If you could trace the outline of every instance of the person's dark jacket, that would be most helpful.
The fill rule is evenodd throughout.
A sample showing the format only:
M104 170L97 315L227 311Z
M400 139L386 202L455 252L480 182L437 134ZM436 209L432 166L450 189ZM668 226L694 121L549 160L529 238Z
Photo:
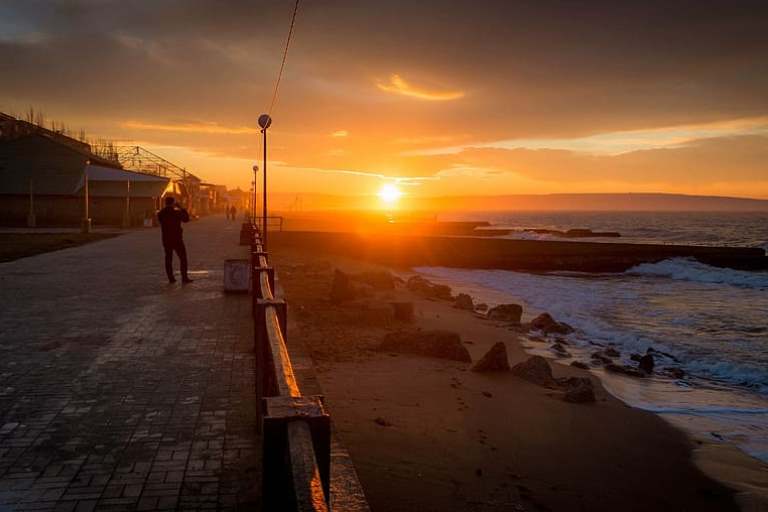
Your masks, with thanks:
M178 242L182 240L182 235L183 231L181 225L183 223L189 222L190 218L186 209L174 205L165 207L158 212L158 220L161 226L163 244Z

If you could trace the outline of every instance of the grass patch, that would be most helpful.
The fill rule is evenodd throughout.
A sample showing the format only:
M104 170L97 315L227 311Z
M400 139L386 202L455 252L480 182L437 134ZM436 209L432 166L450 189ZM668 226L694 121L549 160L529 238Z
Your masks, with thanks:
M74 247L93 242L119 236L119 233L90 233L86 234L78 233L0 233L0 262L6 262L43 253Z

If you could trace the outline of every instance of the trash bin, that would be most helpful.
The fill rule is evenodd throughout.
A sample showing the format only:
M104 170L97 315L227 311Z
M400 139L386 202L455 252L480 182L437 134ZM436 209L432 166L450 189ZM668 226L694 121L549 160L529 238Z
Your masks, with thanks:
M250 272L250 261L246 259L229 259L224 261L224 291L228 293L248 293L250 288L251 279Z

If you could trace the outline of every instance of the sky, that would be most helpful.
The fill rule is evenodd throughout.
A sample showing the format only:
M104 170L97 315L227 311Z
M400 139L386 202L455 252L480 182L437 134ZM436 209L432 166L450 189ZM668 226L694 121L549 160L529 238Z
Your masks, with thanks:
M768 1L582 1L303 0L300 7L269 134L270 185L275 193L373 195L383 184L395 184L408 196L431 196L603 192L662 192L768 198ZM74 129L121 144L142 145L211 182L249 188L253 163L262 159L257 119L269 106L294 5L293 0L156 0L152 1L74 0L0 0L0 111L21 114L31 105Z

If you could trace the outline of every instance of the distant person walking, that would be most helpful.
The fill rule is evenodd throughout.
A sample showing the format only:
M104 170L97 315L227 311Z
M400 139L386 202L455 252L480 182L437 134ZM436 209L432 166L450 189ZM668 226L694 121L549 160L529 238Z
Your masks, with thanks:
M236 220L236 208L234 205L230 208L231 220Z
M183 231L181 225L183 223L189 222L190 218L187 210L177 204L173 197L166 197L165 202L165 207L158 212L157 217L161 226L162 238L162 242L165 254L165 268L168 279L170 283L176 282L173 269L173 252L175 251L180 261L182 281L184 284L192 282L188 275L188 265L186 249L183 239Z

